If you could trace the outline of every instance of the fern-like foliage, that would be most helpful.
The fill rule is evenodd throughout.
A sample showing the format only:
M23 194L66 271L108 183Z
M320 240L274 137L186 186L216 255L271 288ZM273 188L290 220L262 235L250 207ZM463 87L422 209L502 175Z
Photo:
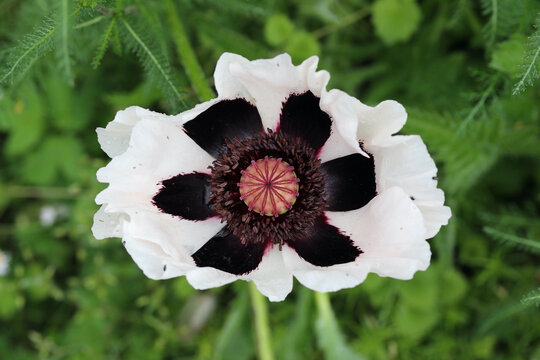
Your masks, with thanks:
M460 135L456 135L459 122L453 115L444 115L410 109L408 121L405 130L410 133L421 133L423 138L430 147L435 150L437 159L444 159L444 168L445 174L443 187L451 193L463 193L475 185L479 178L493 166L499 157L500 151L498 144L500 136L500 122L479 121L471 123L467 131Z
M500 230L494 227L487 226L483 228L484 232L494 239L504 244L510 245L525 251L537 254L540 254L540 242L529 239L510 233Z
M498 38L509 35L519 22L524 8L524 4L523 0L482 0L481 3L483 15L489 19L483 30L489 49L493 46Z
M174 111L178 111L186 107L184 100L185 96L180 92L177 77L173 72L166 57L161 51L160 47L152 39L147 36L147 32L141 31L139 25L121 17L120 21L122 25L123 39L127 47L137 55L148 74L150 79L156 82L156 83L164 93L165 97L172 107Z
M538 69L540 66L540 15L539 13L534 26L535 30L526 44L527 52L523 62L521 66L522 70L519 81L516 84L513 90L513 95L523 92L528 86L532 85L539 76Z
M11 83L16 79L21 77L32 65L36 61L54 48L53 36L56 30L55 21L52 16L46 16L39 24L34 27L33 31L25 36L12 48L8 51L8 55L5 63L2 67L2 71L0 74L0 83Z
M218 0L182 0L183 6L192 6L197 8L206 7L211 7L215 8L221 12L229 14L263 18L269 15L269 10L271 1L237 0L230 0L226 1Z
M56 49L56 54L59 67L69 85L73 85L74 81L74 77L72 67L71 45L73 36L73 28L72 19L70 15L72 11L72 5L70 0L57 0L57 7L56 16L57 20L56 40L57 44Z
M540 306L540 287L538 288L533 290L526 295L522 298L521 302L526 305L533 305L533 304L538 307Z
M99 66L104 55L107 49L112 36L114 36L116 30L116 24L117 20L114 16L109 23L109 24L101 36L101 39L94 57L91 64L94 69Z

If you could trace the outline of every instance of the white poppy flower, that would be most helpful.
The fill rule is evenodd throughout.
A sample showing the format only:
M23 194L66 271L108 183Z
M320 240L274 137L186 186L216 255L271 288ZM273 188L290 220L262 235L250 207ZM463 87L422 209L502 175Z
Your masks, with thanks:
M1 251L0 252L0 276L3 276L7 274L8 273L10 264L11 258L8 254Z
M393 136L405 123L407 113L398 102L386 101L372 108L338 90L326 91L329 72L316 70L318 58L312 57L295 67L286 53L271 59L249 61L238 55L226 53L219 58L214 76L218 97L175 116L168 116L135 107L120 111L105 129L97 129L98 139L103 149L113 160L97 172L98 180L110 185L95 198L101 209L95 214L93 231L96 238L121 237L128 252L147 276L155 280L185 275L192 286L203 289L219 286L240 279L253 281L261 292L273 301L283 300L292 289L293 275L305 286L318 291L332 291L359 285L370 272L401 279L410 279L415 272L428 268L431 252L426 239L434 236L450 217L450 208L443 206L444 195L436 186L436 166L418 136Z

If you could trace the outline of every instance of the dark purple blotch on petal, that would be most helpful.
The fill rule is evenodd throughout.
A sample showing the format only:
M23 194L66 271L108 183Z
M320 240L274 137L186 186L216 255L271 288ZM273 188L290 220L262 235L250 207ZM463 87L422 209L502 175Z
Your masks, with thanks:
M321 214L316 220L314 225L309 232L309 236L301 239L297 239L287 242L298 254L298 255L311 264L318 266L330 266L354 261L363 251L356 247L348 236L344 235L335 227L327 223L326 217Z
M263 131L262 123L257 108L244 99L239 98L232 100L225 100L218 102L207 109L193 119L184 124L184 130L196 143L213 156L217 155L220 148L223 144L225 138L236 138L241 139L255 135Z
M232 274L239 275L246 274L257 268L261 261L267 244L266 242L249 242L244 243L237 237L232 234L228 229L224 228L197 251L192 256L197 266L202 267L212 267Z
M209 183L210 175L199 173L190 173L192 174L178 175L166 180L162 181L162 186L158 193L153 197L153 202L162 212L181 217L188 220L203 220L217 215L209 205L209 197L211 192Z
M279 130L290 136L302 138L306 142L314 149L319 150L330 136L332 122L329 115L320 109L320 98L316 97L311 91L301 94L293 94L284 102L280 121Z
M372 157L368 158L360 154L353 154L335 159L322 164L322 171L326 175L325 184L325 191L327 198L327 202L326 209L333 211L347 211L357 209L364 206L376 196L376 189L374 161Z

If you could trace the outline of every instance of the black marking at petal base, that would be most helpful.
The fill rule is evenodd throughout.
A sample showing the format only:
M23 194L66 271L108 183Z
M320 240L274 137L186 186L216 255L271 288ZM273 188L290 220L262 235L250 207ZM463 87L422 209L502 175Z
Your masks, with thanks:
M310 235L302 239L297 239L287 242L303 259L312 264L318 266L330 266L354 261L363 251L356 247L348 236L344 235L335 227L327 223L325 218L322 214L316 220L314 225L310 231Z
M326 175L325 191L327 195L327 210L336 211L347 211L361 208L376 196L375 170L373 157L367 158L360 154L356 153L329 161L322 164L322 170Z
M223 144L225 138L234 138L243 139L264 131L260 117L257 108L245 100L239 99L221 101L215 104L191 120L184 124L184 130L196 143L213 156L215 156L220 148Z
M321 148L330 136L331 132L331 126L332 122L329 115L320 109L320 99L314 95L311 91L298 95L294 94L289 97L283 105L279 128L279 132L283 132L292 137L297 137L301 138L310 145L313 149L317 150Z
M197 251L192 256L198 267L212 267L232 274L239 275L246 274L257 268L262 259L267 243L261 242L247 242L243 243L239 238L232 234L228 229L224 228Z
M192 173L184 175L178 175L166 180L162 180L162 187L153 199L153 203L162 211L169 214L181 217L188 220L202 220L217 215L209 205L210 189L210 175L199 173Z

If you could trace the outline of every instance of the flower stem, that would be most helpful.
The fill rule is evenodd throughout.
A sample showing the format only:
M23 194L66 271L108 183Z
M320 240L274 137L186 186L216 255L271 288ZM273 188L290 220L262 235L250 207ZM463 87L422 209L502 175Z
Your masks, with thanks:
M172 0L166 0L164 1L167 20L172 31L173 38L179 58L192 85L197 94L201 100L206 101L216 97L212 89L207 82L201 67L197 60L193 49L190 43L184 27L178 15L176 7Z
M319 314L322 318L327 319L331 318L333 316L333 312L331 306L328 294L315 291L314 293L315 295L315 300L316 304Z
M255 316L255 325L259 356L259 360L273 360L274 357L272 349L268 317L268 311L266 301L263 295L258 290L253 282L249 282L249 290L252 304Z

